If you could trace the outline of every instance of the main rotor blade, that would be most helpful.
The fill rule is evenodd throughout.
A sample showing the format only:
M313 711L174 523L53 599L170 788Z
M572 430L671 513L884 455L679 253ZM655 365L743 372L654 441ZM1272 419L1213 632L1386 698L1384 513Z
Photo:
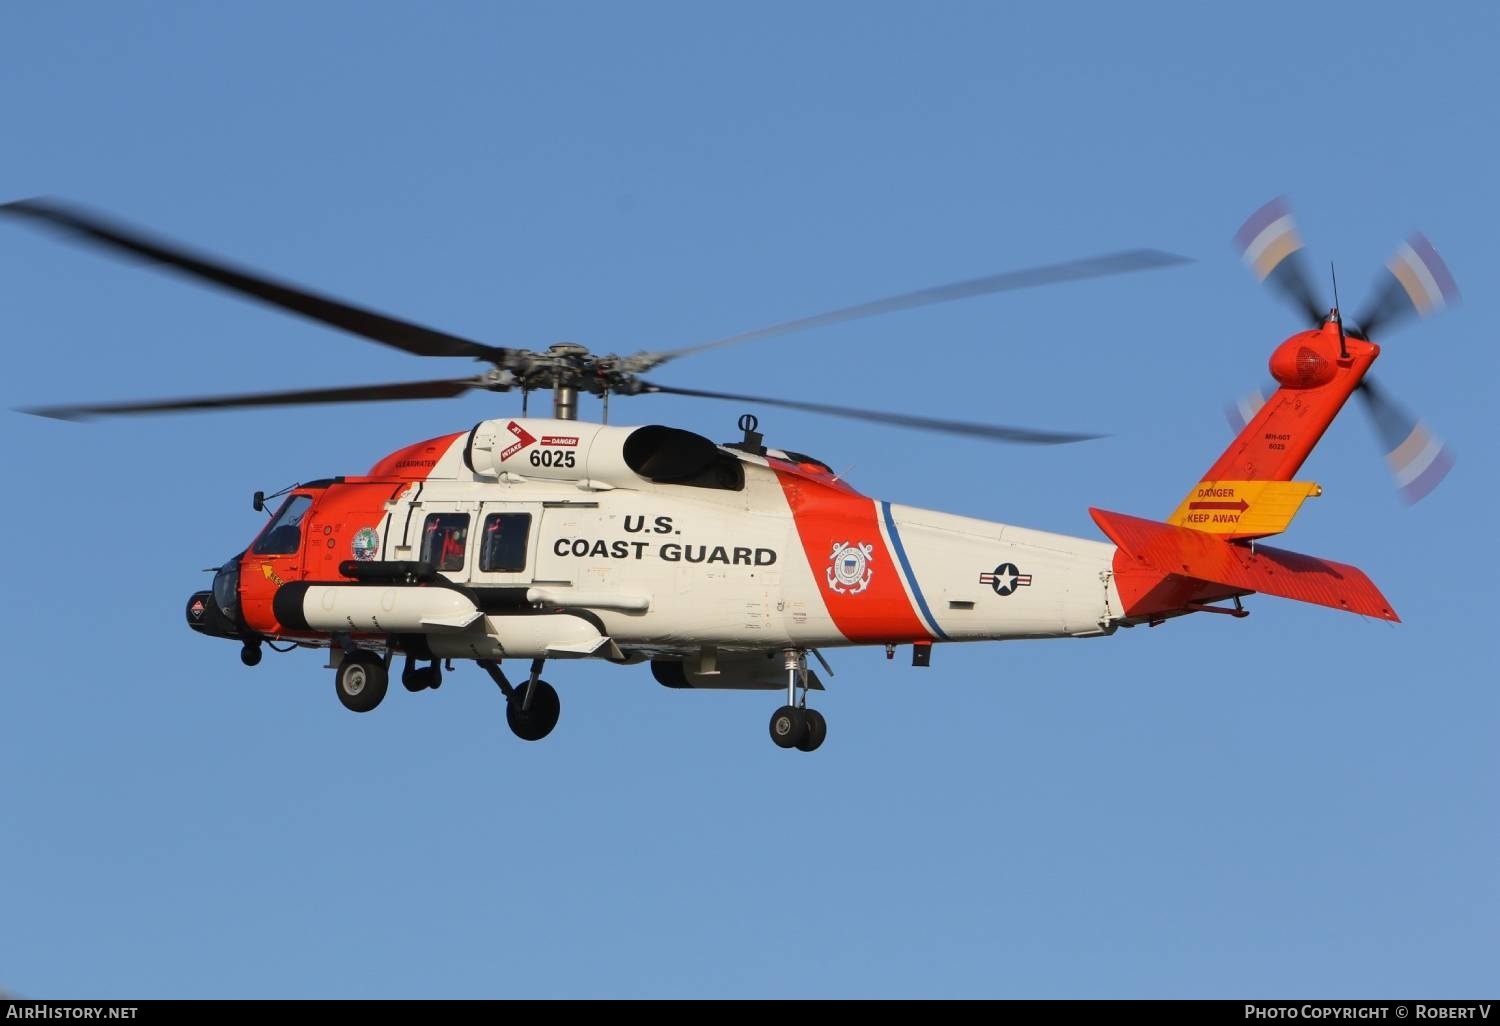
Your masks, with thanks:
M0 204L0 213L32 219L99 244L174 268L184 273L343 330L421 356L468 356L493 362L503 359L507 351L367 310L241 269L209 256L192 252L177 244L108 222L97 216L44 199L29 199Z
M1192 258L1150 249L1136 249L1091 258L1013 271L929 288L809 316L695 345L661 352L643 352L634 357L633 370L644 371L676 358L730 345L913 308L999 292L1119 274L1192 262Z
M1302 255L1303 244L1286 197L1276 197L1251 214L1236 232L1233 241L1243 260L1262 282L1277 290L1307 318L1310 328L1322 325L1326 311L1318 299Z
M860 409L791 400L683 388L642 382L644 392L728 400L769 405L923 430L1025 444L1061 444L1097 439L1103 435L1055 432L931 418L913 415Z
M63 420L86 420L97 416L143 414L246 407L445 398L457 396L471 389L492 387L484 378L471 378L354 386L349 387L177 399L128 403L26 408L19 412Z
M1372 420L1386 454L1387 466L1401 495L1407 504L1415 504L1432 491L1448 474L1455 462L1453 451L1414 415L1399 404L1367 374L1357 389Z
M1454 279L1445 262L1427 238L1420 233L1414 233L1399 247L1386 264L1388 274L1373 299L1355 319L1355 329L1367 339L1413 315L1426 317L1459 300L1459 293Z

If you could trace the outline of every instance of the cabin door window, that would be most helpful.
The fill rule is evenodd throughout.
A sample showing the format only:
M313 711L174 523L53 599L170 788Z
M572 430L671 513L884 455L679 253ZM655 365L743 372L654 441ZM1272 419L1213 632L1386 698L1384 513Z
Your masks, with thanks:
M475 537L475 581L497 584L530 583L534 578L536 531L540 510L514 504L485 504L481 512Z

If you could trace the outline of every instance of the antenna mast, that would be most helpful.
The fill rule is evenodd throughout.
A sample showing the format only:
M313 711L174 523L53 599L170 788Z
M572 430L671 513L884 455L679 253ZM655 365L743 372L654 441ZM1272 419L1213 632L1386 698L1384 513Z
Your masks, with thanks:
M1336 272L1333 262L1329 262L1334 300L1333 317L1338 326L1340 347L1340 360L1348 360L1349 356L1346 345L1346 338L1339 306Z

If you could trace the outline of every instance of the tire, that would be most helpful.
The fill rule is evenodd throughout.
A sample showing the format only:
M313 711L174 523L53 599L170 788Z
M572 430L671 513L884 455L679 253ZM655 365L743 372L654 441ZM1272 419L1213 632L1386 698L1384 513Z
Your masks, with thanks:
M807 720L803 710L790 706L784 706L776 710L771 719L769 727L772 740L780 747L789 749L797 746L807 734Z
M386 695L388 676L385 664L370 652L357 652L346 655L335 672L336 694L345 708L355 712L369 712L376 708Z
M827 730L826 720L821 713L811 708L803 710L806 721L807 729L804 738L796 746L800 751L811 752L819 748L826 738Z
M538 679L532 687L529 707L523 711L522 705L527 693L528 684L518 684L506 704L506 716L509 727L518 738L528 741L536 741L544 738L556 727L560 714L560 700L555 690L545 681Z

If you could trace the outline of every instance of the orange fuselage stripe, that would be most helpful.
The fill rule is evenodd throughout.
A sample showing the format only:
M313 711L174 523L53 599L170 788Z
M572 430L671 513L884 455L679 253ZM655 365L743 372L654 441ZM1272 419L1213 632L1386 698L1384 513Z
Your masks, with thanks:
M889 642L926 641L931 639L907 595L898 558L886 547L878 520L877 505L872 499L775 468L819 593L837 629L851 642ZM833 568L836 545L870 545L872 554L866 558L867 585L856 591L860 582L847 586L837 580L830 585L828 577Z

